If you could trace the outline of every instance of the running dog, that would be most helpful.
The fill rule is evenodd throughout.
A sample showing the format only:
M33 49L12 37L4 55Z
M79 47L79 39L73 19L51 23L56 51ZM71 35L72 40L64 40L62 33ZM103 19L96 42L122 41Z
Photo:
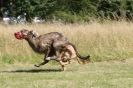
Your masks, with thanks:
M84 63L90 61L89 57L90 57L89 55L85 57L82 57L78 52L75 46L76 45L74 45L68 41L68 40L63 34L56 32L51 32L46 34L40 35L34 31L30 31L26 29L23 29L18 32L14 33L15 37L20 40L21 40L25 39L29 44L34 51L41 54L45 54L44 61L41 63L37 65L34 66L39 67L40 67L40 66L45 64L49 62L50 60L54 60L58 61L61 65L63 70L65 69L65 65L69 64L71 59L76 57L80 58L78 59L78 63L80 61Z

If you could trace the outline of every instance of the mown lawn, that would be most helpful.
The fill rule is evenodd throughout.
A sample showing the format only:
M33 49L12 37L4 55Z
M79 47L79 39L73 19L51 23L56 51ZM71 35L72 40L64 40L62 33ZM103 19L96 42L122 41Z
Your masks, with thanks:
M50 63L46 65L41 67L42 68L37 68L32 65L26 64L20 64L8 65L0 66L0 88L133 88L133 59L128 59L124 61L113 61L105 62L107 61L101 62L97 62L91 63L84 65L80 65L76 63L71 64L67 66L67 70L66 71L62 71L61 72L60 67L58 64L54 64Z

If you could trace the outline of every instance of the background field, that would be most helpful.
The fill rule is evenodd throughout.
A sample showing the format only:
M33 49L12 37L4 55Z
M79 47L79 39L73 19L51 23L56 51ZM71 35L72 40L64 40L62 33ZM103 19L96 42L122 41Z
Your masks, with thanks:
M26 41L24 40L21 41L14 38L14 32L19 31L24 28L26 29L38 31L40 35L41 34L42 34L55 31L63 33L66 37L67 36L70 41L74 44L75 44L78 50L81 54L81 55L85 55L90 54L92 62L93 61L121 60L131 58L133 57L133 23L124 22L109 22L107 21L106 23L102 24L95 22L88 24L66 24L56 23L51 24L49 23L43 24L39 24L15 25L0 25L0 63L3 64L7 63L11 64L16 63L34 63L39 61L42 60L43 56L44 55L39 55L33 52Z
M72 24L52 23L38 24L16 25L5 25L1 24L0 27L0 88L56 88L133 88L133 70L132 72L133 64L133 60L131 59L133 56L133 23L125 22L126 21L117 22L113 21L113 22L108 21L104 24L95 22L88 24ZM54 31L60 32L67 36L70 41L75 44L77 48L81 55L85 55L90 54L92 62L88 64L84 65L80 65L75 62L75 63L68 66L66 71L62 72L60 69L61 67L56 62L52 62L40 68L35 68L33 65L42 61L44 55L39 55L33 52L26 41L22 40L18 40L14 37L13 33L20 30L24 28L31 30L35 30L41 34L42 34Z

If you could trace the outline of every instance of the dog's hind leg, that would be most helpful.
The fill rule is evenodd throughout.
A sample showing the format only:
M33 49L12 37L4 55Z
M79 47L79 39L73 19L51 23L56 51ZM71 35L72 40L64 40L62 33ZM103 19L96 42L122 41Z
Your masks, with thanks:
M61 66L63 71L65 71L66 70L65 65L68 65L70 63L67 61L68 62L58 61L59 62Z
M63 71L65 71L65 69L66 71L65 66L62 61L59 61L59 62L61 66Z

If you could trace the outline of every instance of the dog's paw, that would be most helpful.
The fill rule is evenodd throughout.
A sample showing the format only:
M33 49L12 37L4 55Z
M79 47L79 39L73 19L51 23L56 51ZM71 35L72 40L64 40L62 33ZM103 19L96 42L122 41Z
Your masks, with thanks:
M35 64L34 66L36 67L40 67L40 66Z

